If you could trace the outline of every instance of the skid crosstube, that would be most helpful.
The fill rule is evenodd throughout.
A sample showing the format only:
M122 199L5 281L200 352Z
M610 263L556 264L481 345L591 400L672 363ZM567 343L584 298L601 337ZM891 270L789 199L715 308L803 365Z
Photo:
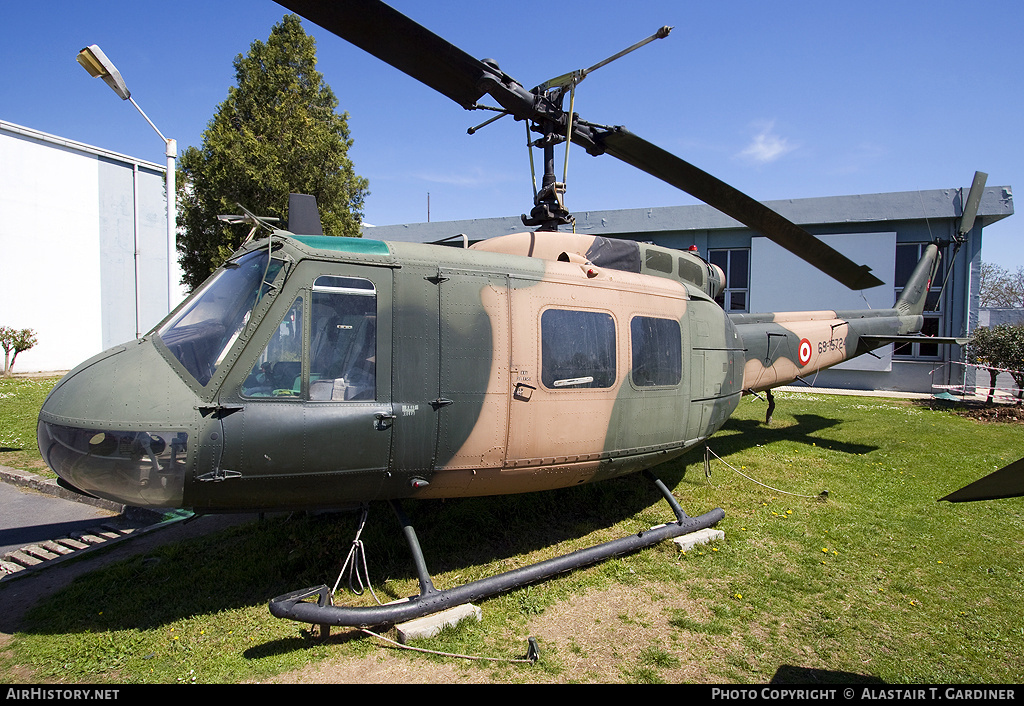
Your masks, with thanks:
M672 507L677 517L676 521L657 526L645 531L456 587L442 590L435 589L428 574L414 530L397 503L391 503L400 521L415 562L420 585L420 595L389 604L365 607L345 607L332 605L332 589L325 585L298 590L273 598L269 604L270 612L276 617L317 625L364 628L396 624L442 611L452 607L491 596L616 556L652 546L660 542L713 526L724 518L724 510L717 508L698 517L686 516L665 485L651 473L645 471ZM316 603L306 600L316 596Z

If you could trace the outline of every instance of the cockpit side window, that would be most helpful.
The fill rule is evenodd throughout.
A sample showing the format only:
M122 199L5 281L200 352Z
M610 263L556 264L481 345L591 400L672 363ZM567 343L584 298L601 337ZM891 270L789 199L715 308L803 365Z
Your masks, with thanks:
M365 279L333 276L321 276L316 279L313 286L310 337L310 379L309 398L314 401L346 401L372 400L376 398L376 360L377 298L373 283Z
M322 275L316 279L305 310L303 296L297 298L263 350L241 388L242 395L249 398L308 399L314 401L362 401L376 399L376 350L377 296L373 283L365 279ZM308 338L305 359L302 346L308 327ZM303 376L308 376L308 394L304 395Z
M303 305L303 297L298 297L278 326L270 340L261 353L249 375L243 383L241 391L244 396L253 397L300 398L302 390L302 346L304 326Z

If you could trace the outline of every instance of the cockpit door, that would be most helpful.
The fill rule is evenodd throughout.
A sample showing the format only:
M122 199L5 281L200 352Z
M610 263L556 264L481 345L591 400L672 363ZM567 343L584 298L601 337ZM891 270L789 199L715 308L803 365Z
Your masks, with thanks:
M329 275L322 264L311 262L293 274L236 363L220 397L222 433L221 482L210 481L209 498L213 508L243 495L246 505L273 508L327 507L371 500L377 497L388 468L395 419L391 391L391 318L392 274L390 269L341 265L332 266Z

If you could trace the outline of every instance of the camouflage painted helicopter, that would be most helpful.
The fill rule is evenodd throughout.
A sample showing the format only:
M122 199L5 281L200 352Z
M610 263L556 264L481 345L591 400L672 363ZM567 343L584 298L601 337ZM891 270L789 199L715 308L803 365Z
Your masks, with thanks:
M85 361L54 388L39 414L38 445L46 461L69 488L136 506L190 508L200 513L340 508L381 500L390 501L405 528L422 593L401 604L364 608L334 607L328 586L300 590L270 601L273 614L319 625L371 626L406 620L713 525L725 515L720 508L689 518L649 468L682 455L720 429L744 395L773 388L920 331L925 298L938 266L938 248L930 246L892 309L727 315L715 301L724 275L695 252L557 231L571 220L552 170L554 145L567 138L593 154L609 154L675 185L757 230L856 290L881 284L870 272L752 199L625 130L586 123L560 106L585 71L527 90L489 62L477 61L379 1L325 2L290 0L280 3L401 69L469 108L487 93L517 120L529 121L545 154L545 181L525 225L540 229L488 240L463 248L323 236L308 199L293 198L287 232L248 216L263 235L250 240L149 334ZM643 471L656 483L677 518L649 531L460 587L435 590L399 500L495 495L562 488Z

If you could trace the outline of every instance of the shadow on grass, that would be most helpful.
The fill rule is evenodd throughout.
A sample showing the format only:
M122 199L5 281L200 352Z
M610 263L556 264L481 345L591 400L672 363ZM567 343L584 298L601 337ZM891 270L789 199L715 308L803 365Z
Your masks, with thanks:
M153 628L185 618L266 604L269 599L300 588L334 582L356 533L357 513L328 514L278 516L152 550L142 555L82 576L66 588L41 602L28 616L26 631L43 634ZM675 518L657 489L639 473L587 485L528 494L461 499L406 502L403 506L418 534L429 570L434 577L443 572L474 573L475 567L506 561L564 543L561 554L631 533L619 527L608 536L607 529L642 514L661 523ZM385 503L375 503L361 538L366 548L369 573L378 596L384 602L400 598L381 589L388 580L416 582L412 559L394 514ZM720 455L785 439L802 443L826 443L848 453L864 453L876 447L828 440L816 435L842 422L816 415L796 415L796 426L770 428L751 420L729 420L713 446ZM653 469L669 488L677 487L698 457L699 446L689 454ZM684 500L683 510L694 517L714 508L688 508ZM603 534L602 538L581 540L592 533ZM288 641L285 651L300 644Z
M192 616L213 616L217 613L267 604L270 598L308 586L333 584L355 535L358 513L324 513L270 517L200 537L166 545L84 575L33 607L20 629L34 635L153 629ZM453 570L473 572L476 566L504 561L609 528L652 507L665 522L675 518L658 491L643 476L636 474L596 484L531 494L442 501L405 502L404 508L417 531L431 575ZM416 583L413 562L393 511L384 503L374 503L361 538L366 547L368 570L377 596L384 602L402 597L381 590L387 580ZM278 647L287 651L304 643L288 641ZM678 479L686 469L672 471ZM367 592L360 601L372 600Z
M877 450L879 446L834 440L821 433L839 426L846 420L825 417L814 414L795 414L796 425L787 426L767 425L757 420L731 418L724 424L719 434L710 439L709 443L719 455L738 452L756 445L763 446L776 442L783 441L812 445L854 455L861 455Z
M304 650L317 649L326 644L341 645L349 642L369 640L368 636L356 628L344 629L335 628L328 638L316 637L309 633L299 636L280 638L261 643L244 650L243 655L247 660L254 660L285 655Z
M816 669L789 665L781 665L769 683L774 684L819 684L824 685L847 684L868 684L876 685L888 683L876 677L847 672Z

